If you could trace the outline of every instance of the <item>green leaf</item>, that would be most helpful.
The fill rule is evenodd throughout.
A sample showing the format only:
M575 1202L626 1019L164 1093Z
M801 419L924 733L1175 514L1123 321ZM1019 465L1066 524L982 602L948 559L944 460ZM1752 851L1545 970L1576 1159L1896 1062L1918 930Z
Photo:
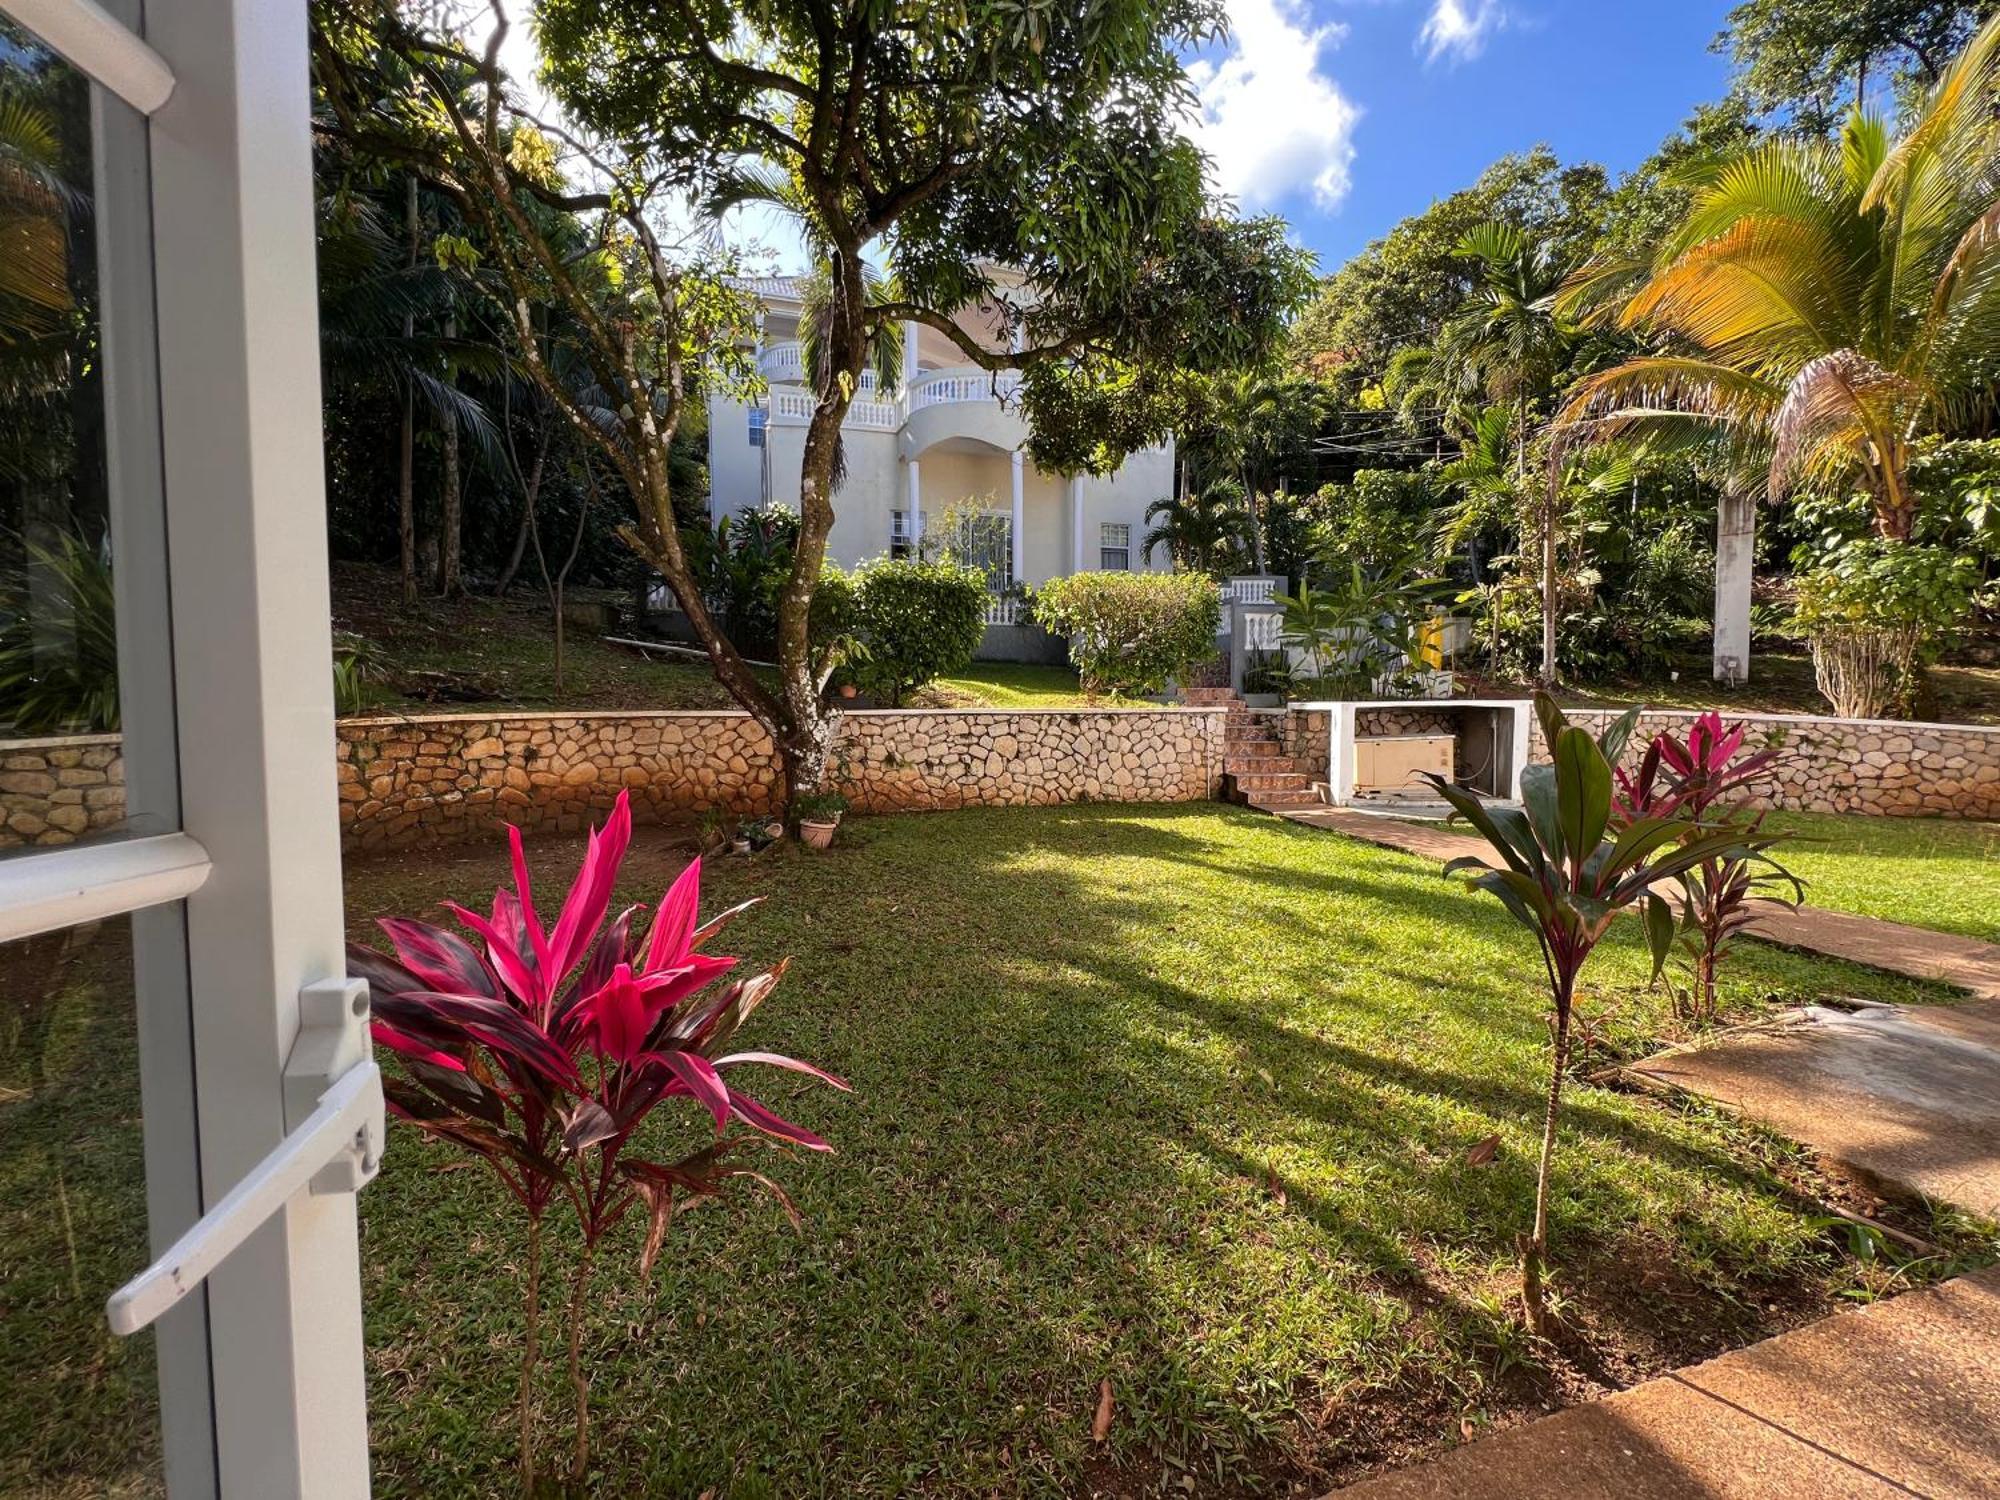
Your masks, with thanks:
M1609 820L1612 798L1612 774L1595 740L1579 728L1566 727L1554 747L1558 813L1563 841L1573 862L1579 867L1601 843Z
M1537 762L1525 768L1521 780L1523 802L1527 819L1532 826L1535 837L1551 859L1560 860L1564 850L1557 804L1557 780L1554 766Z
M1643 709L1643 705L1634 705L1607 727L1599 740L1600 749L1608 765L1616 767L1621 760Z
M1657 983L1672 945L1676 923L1671 904L1656 892L1648 891L1644 914L1648 946L1653 960L1651 983Z

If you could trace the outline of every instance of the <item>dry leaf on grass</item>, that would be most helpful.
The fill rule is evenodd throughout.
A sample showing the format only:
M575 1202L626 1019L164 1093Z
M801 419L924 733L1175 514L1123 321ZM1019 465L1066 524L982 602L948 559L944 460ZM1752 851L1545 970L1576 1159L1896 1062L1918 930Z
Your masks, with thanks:
M1465 1161L1468 1166L1482 1166L1490 1164L1495 1158L1500 1142L1500 1137L1497 1133L1488 1136L1475 1143L1466 1153Z
M1114 1403L1111 1379L1107 1377L1101 1380L1097 1405L1092 1425L1092 1441L1101 1443L1107 1440L1113 1419Z

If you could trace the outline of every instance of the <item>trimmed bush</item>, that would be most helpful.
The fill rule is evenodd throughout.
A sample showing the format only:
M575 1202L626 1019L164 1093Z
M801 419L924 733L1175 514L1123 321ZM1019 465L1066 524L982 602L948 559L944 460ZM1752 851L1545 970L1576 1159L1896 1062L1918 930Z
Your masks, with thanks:
M983 572L948 561L893 559L864 564L851 575L853 632L864 648L849 670L858 687L889 706L900 706L911 691L937 677L964 669L982 641L989 593Z
M1068 639L1071 658L1086 693L1142 696L1160 693L1170 680L1187 676L1194 665L1213 655L1221 614L1220 588L1213 579L1198 573L1144 574L1117 572L1086 572L1051 581L1036 591L1033 607L1036 621L1048 632Z
M1870 537L1844 543L1797 580L1797 625L1810 641L1819 687L1841 717L1909 717L1924 668L1948 634L1971 614L1978 580L1975 564L1945 548Z

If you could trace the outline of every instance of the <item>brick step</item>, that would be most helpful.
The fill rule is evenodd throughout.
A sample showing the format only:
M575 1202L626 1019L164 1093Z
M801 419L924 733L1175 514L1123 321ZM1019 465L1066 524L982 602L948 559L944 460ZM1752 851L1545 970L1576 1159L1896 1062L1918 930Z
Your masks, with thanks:
M1188 705L1198 707L1227 707L1233 712L1245 708L1243 701L1230 689L1195 688L1187 690L1184 696Z
M1299 765L1295 758L1274 754L1242 757L1226 756L1224 762L1224 772L1235 775L1282 775L1303 776L1307 775L1307 768Z
M1275 793L1269 792L1256 794L1246 799L1246 804L1258 810L1271 812L1324 806L1319 797L1308 789L1304 791Z
M1296 772L1258 773L1240 773L1230 772L1229 776L1239 791L1253 795L1270 792L1280 792L1309 789L1310 783L1308 778Z

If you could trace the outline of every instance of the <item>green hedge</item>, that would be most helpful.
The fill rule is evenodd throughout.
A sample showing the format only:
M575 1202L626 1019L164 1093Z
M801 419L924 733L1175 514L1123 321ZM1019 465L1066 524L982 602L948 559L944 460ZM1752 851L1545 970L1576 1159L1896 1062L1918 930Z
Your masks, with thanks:
M862 647L845 670L858 687L888 706L900 706L911 691L933 679L963 670L982 641L989 595L984 573L951 562L898 559L865 563L848 577L852 596L844 612L851 631Z
M1221 614L1220 588L1213 579L1198 573L1145 574L1116 572L1084 572L1051 581L1035 592L1034 618L1046 631L1068 639L1070 655L1086 692L1138 696L1156 694L1214 653Z

